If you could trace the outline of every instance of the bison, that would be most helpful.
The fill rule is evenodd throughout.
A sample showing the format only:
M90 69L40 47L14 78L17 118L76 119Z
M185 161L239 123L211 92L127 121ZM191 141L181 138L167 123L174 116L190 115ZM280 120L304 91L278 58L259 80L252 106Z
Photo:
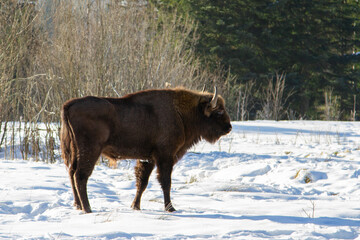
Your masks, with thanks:
M74 198L74 207L89 214L91 210L87 194L87 182L100 155L104 156L111 160L128 159L138 159L135 169L137 193L131 207L136 210L140 210L140 203L141 197L148 184L149 177L155 166L157 167L158 179L163 191L165 210L171 212L176 211L170 200L171 176L174 164L186 153L188 149L202 139L212 143L216 141L222 136L230 132L232 128L229 116L225 109L224 99L217 94L216 87L214 94L193 91L181 88L174 89L148 90L130 94L120 98L98 97L90 96L72 99L63 104L61 115L61 131L60 138L61 142L62 156L69 172Z

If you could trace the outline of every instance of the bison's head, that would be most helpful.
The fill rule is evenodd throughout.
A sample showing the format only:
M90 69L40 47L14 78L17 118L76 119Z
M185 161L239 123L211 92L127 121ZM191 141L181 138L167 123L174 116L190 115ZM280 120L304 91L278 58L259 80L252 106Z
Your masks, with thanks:
M202 117L202 138L212 143L216 141L222 136L227 134L231 131L232 127L230 122L230 118L228 114L225 109L225 102L223 98L218 95L216 87L213 95L205 95L201 98L200 103L200 109Z

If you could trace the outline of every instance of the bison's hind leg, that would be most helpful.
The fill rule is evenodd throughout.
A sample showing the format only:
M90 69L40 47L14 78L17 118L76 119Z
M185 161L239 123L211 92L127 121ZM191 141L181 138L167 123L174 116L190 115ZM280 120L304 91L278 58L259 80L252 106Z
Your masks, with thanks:
M74 206L75 206L77 210L81 210L82 209L80 200L75 184L75 170L73 169L69 169L69 174L72 187L73 194L74 198Z
M147 162L139 160L138 160L135 168L136 182L137 190L136 195L131 207L135 210L140 210L140 207L141 197L146 188L147 187L149 178L154 168L154 164L151 162Z
M91 209L87 194L87 182L89 177L91 173L87 170L84 171L83 169L77 169L75 172L74 176L74 180L76 188L80 201L81 205L81 209L86 213L90 213L92 212Z
M74 206L77 208L75 209L81 210L81 204L79 196L76 188L75 181L75 173L77 166L77 150L76 146L74 146L72 142L69 143L73 146L71 146L69 154L64 154L64 160L68 168L68 171L72 189L74 198Z
M101 148L94 144L90 144L87 146L93 146L91 149L87 148L81 148L85 150L80 152L84 154L79 154L77 164L76 170L73 175L74 183L80 202L82 210L86 213L92 213L87 193L87 183L89 178L92 173L96 163L101 153ZM76 198L75 201L76 204Z

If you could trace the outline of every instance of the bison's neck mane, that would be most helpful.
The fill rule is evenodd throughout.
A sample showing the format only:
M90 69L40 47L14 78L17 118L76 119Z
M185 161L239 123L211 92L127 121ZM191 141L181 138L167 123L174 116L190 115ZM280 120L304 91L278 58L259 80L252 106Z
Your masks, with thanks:
M178 153L179 159L191 147L200 141L202 137L204 131L203 127L204 121L202 123L204 116L199 107L200 101L210 101L212 97L212 93L192 91L182 88L176 88L174 89L146 90L124 96L122 99L131 99L137 102L142 102L147 104L155 99L161 99L161 101L157 103L156 107L169 104L169 109L172 109L173 113L178 115L181 119L184 128L185 140L184 145Z
M212 99L212 94L205 92L204 93L182 89L174 89L175 94L174 97L174 105L183 122L186 139L185 144L187 149L197 143L202 139L203 126L202 120L204 116L200 109L199 110L201 99Z
M185 148L189 148L200 141L202 137L204 131L203 126L204 115L199 108L199 104L203 101L210 101L212 97L212 93L194 91L179 87L180 88L168 89L160 89L146 90L138 92L125 95L120 99L132 99L139 102L148 103L149 98L153 99L153 97L158 96L162 100L162 104L171 99L173 101L168 103L173 104L173 108L181 118L184 127L185 135Z

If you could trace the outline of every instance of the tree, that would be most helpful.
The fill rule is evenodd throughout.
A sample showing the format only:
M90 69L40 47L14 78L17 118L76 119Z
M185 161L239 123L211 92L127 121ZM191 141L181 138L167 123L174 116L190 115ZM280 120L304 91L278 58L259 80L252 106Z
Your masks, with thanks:
M198 30L200 37L197 47L198 54L202 56L203 62L213 67L220 63L236 77L234 84L243 84L252 79L256 79L257 84L262 85L267 84L267 79L274 76L276 72L286 72L287 80L287 89L294 92L291 99L291 107L301 115L306 115L312 118L319 116L315 105L324 104L324 92L327 87L333 87L335 95L341 96L341 104L347 113L353 106L353 95L357 94L359 79L359 55L352 54L359 46L359 34L356 34L360 25L359 19L360 11L359 3L355 0L340 1L336 0L320 0L316 1L300 0L234 0L230 1L196 0L168 1L162 0L159 5L178 9L196 19L199 25Z
M343 108L348 109L351 107L346 104L345 96L353 91L349 83L356 78L357 73L350 73L347 69L351 68L357 57L352 56L353 47L360 44L353 35L356 30L354 27L359 20L359 5L349 1L347 2L327 0L311 1L302 0L288 1L283 1L278 2L273 8L274 14L278 13L281 17L273 20L273 37L278 44L276 47L281 54L277 55L280 57L279 65L274 67L287 72L287 79L289 84L294 87L297 94L293 97L297 98L296 103L292 107L300 110L301 113L316 116L316 105L323 104L323 95L326 88L332 87L336 90L334 94L343 96L342 101Z

